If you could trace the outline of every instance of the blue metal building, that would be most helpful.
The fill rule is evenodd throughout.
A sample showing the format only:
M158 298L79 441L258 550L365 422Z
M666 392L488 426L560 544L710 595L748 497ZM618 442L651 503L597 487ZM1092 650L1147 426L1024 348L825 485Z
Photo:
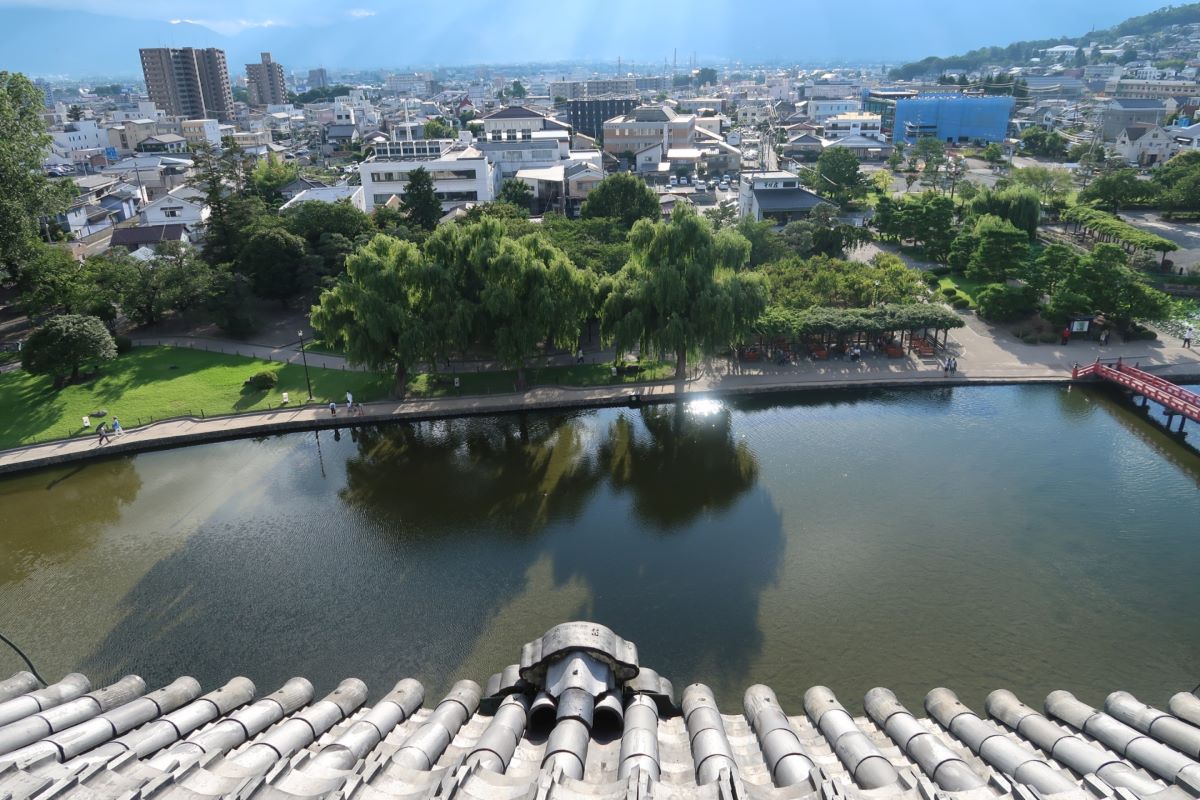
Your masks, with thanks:
M950 144L1002 141L1007 135L1009 122L1014 108L1014 99L1010 96L970 96L954 93L914 94L908 91L864 91L864 109L881 114L889 125L892 142L914 143L918 138L933 137Z

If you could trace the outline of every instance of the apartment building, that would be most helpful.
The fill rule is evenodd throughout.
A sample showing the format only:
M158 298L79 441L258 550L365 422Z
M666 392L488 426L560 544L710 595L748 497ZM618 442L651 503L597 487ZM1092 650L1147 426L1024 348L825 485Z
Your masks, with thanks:
M599 138L603 130L604 122L617 116L628 114L640 104L635 97L614 97L600 98L582 98L570 100L567 106L570 125L575 131L593 138Z
M445 211L463 203L484 203L494 200L498 189L498 172L481 151L472 146L452 140L419 140L382 143L376 146L374 155L359 166L365 209L370 214L377 207L387 205L393 198L402 199L407 187L410 173L423 167L431 175L435 191Z
M192 119L215 117L223 121L231 120L233 116L233 102L225 52L216 48L142 48L140 54L145 81L151 101L168 115Z
M1168 98L1200 96L1200 83L1190 80L1156 80L1118 79L1108 81L1105 86L1105 93L1117 99L1155 99L1164 100Z
M116 125L107 129L108 141L108 146L115 148L119 153L126 154L132 153L140 142L158 133L159 122L152 119L141 119L139 120L130 120L120 125Z
M287 102L287 92L282 65L273 61L270 52L261 52L260 63L246 65L249 100L251 106L279 105Z
M680 114L668 106L643 106L634 109L630 112L605 121L603 125L604 151L610 154L636 153L655 144L664 145L664 150L692 147L696 140L696 117L692 114Z
M861 110L861 103L858 99L837 98L835 99L812 99L807 101L806 110L808 119L819 124L834 116L855 112Z
M325 68L309 69L306 85L309 89L324 88L331 85L327 70Z
M824 131L827 138L842 138L853 135L860 135L870 137L881 137L881 115L862 112L834 115L825 120Z
M184 120L179 123L180 134L187 141L189 151L198 145L205 145L218 148L221 144L220 123L215 119L197 119L195 120Z

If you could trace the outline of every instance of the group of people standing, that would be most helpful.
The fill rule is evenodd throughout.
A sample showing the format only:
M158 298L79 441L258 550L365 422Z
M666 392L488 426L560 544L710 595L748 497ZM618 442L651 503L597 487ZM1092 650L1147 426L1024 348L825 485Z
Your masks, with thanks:
M957 372L957 361L956 357L947 357L943 363L944 376L948 377L948 376Z

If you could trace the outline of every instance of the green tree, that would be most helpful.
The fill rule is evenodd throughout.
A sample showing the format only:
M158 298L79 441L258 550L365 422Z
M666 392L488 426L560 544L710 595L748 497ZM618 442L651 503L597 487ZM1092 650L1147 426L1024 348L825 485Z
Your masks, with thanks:
M977 221L974 232L979 242L967 266L966 275L973 280L999 283L1019 274L1028 256L1029 240L1027 235L1006 220L986 214Z
M1171 305L1169 297L1147 285L1142 275L1128 266L1125 252L1117 245L1102 243L1096 245L1091 252L1066 265L1054 287L1045 314L1056 321L1064 321L1070 314L1085 313L1101 313L1125 330L1134 320L1160 318L1169 313Z
M621 172L607 177L595 186L588 195L581 208L581 217L586 218L608 217L620 220L623 226L629 229L640 219L656 220L660 218L661 212L657 197L653 191L640 177L626 172Z
M370 235L374 230L372 218L352 205L349 201L339 201L332 203L317 201L306 201L288 208L284 213L283 218L289 231L304 238L313 250L319 246L323 236L330 234L337 234L353 242L361 237ZM394 211L381 206L376 213Z
M738 272L745 264L747 249L738 234L726 231L714 235L710 226L687 206L678 205L667 222L638 221L630 235L631 257L618 274L601 310L602 329L620 351L639 344L643 352L657 351L675 354L677 379L685 378L688 352L698 349L708 354L745 334L765 308L765 288L759 275Z
M255 293L260 297L278 299L285 305L287 299L306 289L304 272L306 251L305 240L281 227L270 227L261 229L251 234L237 262L238 270L251 278Z
M998 143L993 142L987 144L981 153L981 157L988 163L992 165L1001 164L1004 160L1004 154L1002 149Z
M1081 203L1091 203L1116 213L1130 204L1136 202L1146 196L1150 185L1139 180L1135 169L1121 169L1098 177L1079 193L1078 198Z
M258 221L270 212L261 197L249 195L251 162L239 148L231 147L219 153L207 145L197 145L193 151L192 156L195 168L191 182L192 186L204 193L204 201L211 212L205 228L203 255L212 265L233 263L245 246L250 232Z
M272 206L278 206L283 199L280 193L280 189L298 178L298 167L282 162L272 151L266 159L260 159L253 168L250 174L250 183L255 193Z
M1159 203L1166 208L1191 211L1200 210L1200 151L1190 149L1175 156L1155 170L1152 183L1157 194Z
M509 94L515 98L525 98L527 95L527 90L519 80L513 80L509 89Z
M1058 132L1049 132L1039 127L1029 127L1021 133L1021 145L1022 149L1034 155L1049 158L1064 158L1067 154L1067 142Z
M21 351L22 368L32 374L46 374L52 376L54 388L61 388L69 382L78 380L80 368L84 363L110 360L116 357L116 347L112 336L99 318L91 316L67 314L53 317L31 334Z
M43 95L23 74L0 71L0 187L4 187L0 194L0 283L19 275L27 260L36 254L39 240L39 221L42 216L55 214L64 209L74 197L74 187L67 182L53 184L44 177L41 166L51 142L42 117Z
M716 70L710 67L705 67L698 70L695 77L695 82L697 86L716 85L718 78Z
M511 178L505 180L497 197L497 201L511 204L526 211L530 211L533 200L533 189L526 183L520 179Z
M409 179L401 203L401 207L412 225L426 231L434 230L443 214L442 206L436 195L431 175L423 166L407 174Z
M1037 307L1035 293L1027 286L1011 286L1000 283L994 283L986 286L977 293L976 298L978 313L985 319L996 322L1010 322L1025 318L1033 314Z
M1071 190L1073 181L1070 173L1063 169L1055 169L1037 165L1029 167L1016 169L1012 172L1011 179L1014 184L1028 187L1037 192L1043 202L1062 197Z
M423 125L424 135L426 139L441 139L454 138L456 134L453 126L441 117L433 117L426 120Z
M73 104L68 108L67 117L69 121L78 121L82 119L84 115L84 111L79 105Z
M917 140L910 155L910 164L914 166L917 159L923 164L923 173L925 181L930 184L936 184L938 175L941 169L947 162L944 145L941 140L933 137L922 137Z
M736 204L732 202L725 202L716 205L703 211L704 216L707 218L715 231L720 231L722 228L733 225L737 219L737 211Z
M847 148L834 146L824 149L818 158L808 177L808 183L813 190L823 195L831 197L840 203L845 203L865 195L866 188L860 169L858 158Z
M775 223L770 220L756 221L750 218L746 218L737 223L733 229L750 244L750 250L747 265L752 268L777 260L787 254L787 246L781 236L775 229Z
M18 298L21 308L30 316L44 315L59 309L71 314L75 312L73 300L81 291L86 291L86 275L83 265L64 248L35 242L30 257L21 272L17 282Z
M393 395L403 397L409 372L429 352L428 327L421 305L422 291L425 269L421 253L414 244L380 234L347 258L345 275L333 289L324 293L310 315L311 324L324 340L344 349L348 362L377 370L388 369L393 373Z
M592 311L596 280L592 273L578 269L563 252L538 235L529 235L519 239L503 238L492 253L483 273L483 287L480 295L487 328L485 336L492 344L500 364L517 369L517 387L525 387L525 363L540 344L574 347L583 324Z

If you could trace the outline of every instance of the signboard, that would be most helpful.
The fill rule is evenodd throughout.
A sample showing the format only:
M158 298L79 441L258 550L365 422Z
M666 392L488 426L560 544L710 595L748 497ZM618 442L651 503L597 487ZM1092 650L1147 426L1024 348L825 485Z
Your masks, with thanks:
M1088 332L1090 324L1090 320L1084 319L1074 320L1071 323L1071 331L1074 333L1084 333Z
M106 147L104 153L109 162L115 162L119 159L118 154L116 147Z

